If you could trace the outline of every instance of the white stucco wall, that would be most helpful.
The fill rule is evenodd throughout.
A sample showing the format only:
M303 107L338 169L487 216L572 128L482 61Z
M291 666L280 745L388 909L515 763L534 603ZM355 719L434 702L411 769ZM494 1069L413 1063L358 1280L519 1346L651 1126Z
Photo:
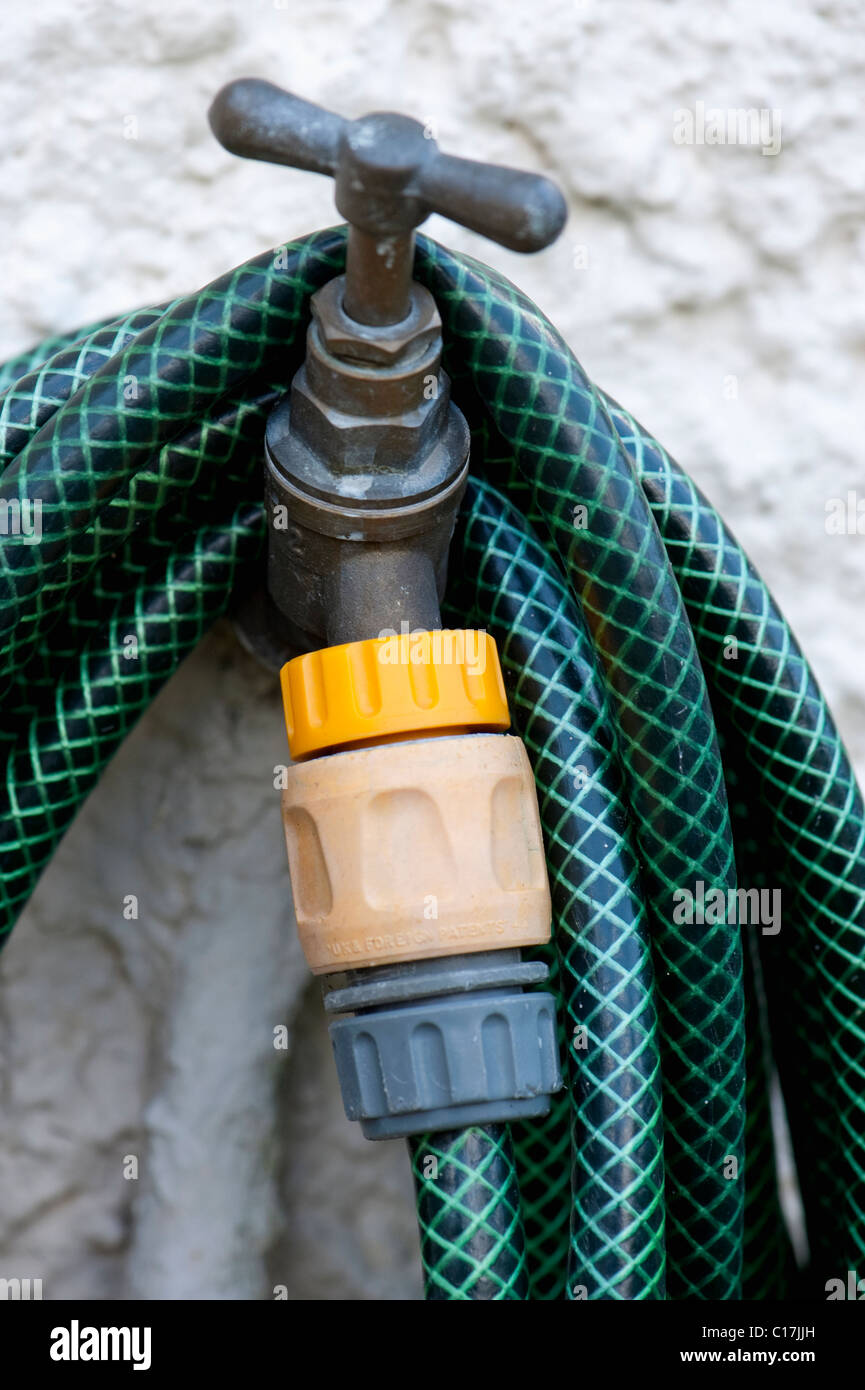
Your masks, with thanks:
M592 375L653 429L717 503L774 588L822 678L859 768L865 774L865 536L826 535L826 499L865 489L859 429L865 352L861 93L865 87L865 43L856 0L732 0L722 10L683 0L556 0L486 4L238 0L46 0L5 12L1 204L4 239L0 357L58 329L190 290L272 243L335 220L326 180L230 159L211 138L204 115L213 92L231 76L260 74L348 115L394 107L433 122L445 149L550 172L567 192L572 219L558 246L525 261L435 220L430 232L501 267L553 316ZM295 1298L414 1298L419 1293L409 1175L401 1145L368 1145L343 1118L320 1008L293 937L272 766L285 757L277 693L224 626L203 643L131 737L62 846L2 958L0 969L0 1275L43 1278L45 1297L268 1297L279 1283ZM781 150L675 142L674 112L697 105L780 112ZM292 1050L273 1052L272 1029L287 1024ZM139 895L139 920L123 920L123 896ZM123 1177L127 1155L138 1158L138 1179Z

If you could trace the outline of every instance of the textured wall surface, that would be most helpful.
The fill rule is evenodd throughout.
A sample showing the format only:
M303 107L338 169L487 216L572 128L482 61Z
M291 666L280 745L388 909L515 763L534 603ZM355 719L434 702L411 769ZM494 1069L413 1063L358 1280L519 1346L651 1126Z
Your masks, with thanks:
M718 504L776 591L825 684L861 773L865 771L865 534L827 535L826 501L865 493L859 429L865 356L861 94L865 85L865 39L857 0L733 0L721 10L695 3L581 0L483 5L274 0L46 0L5 11L1 221L4 237L0 356L53 331L195 288L263 247L335 220L326 180L230 159L210 137L204 113L215 88L233 75L260 74L349 115L394 106L433 123L444 148L552 173L567 191L572 221L557 247L526 261L433 220L430 232L493 263L521 284L555 319L592 375L652 428ZM73 827L16 931L0 965L0 1277L42 1277L45 1297L256 1298L282 1285L290 1298L413 1298L419 1295L409 1169L401 1145L369 1145L344 1121L320 1007L294 940L272 767L286 756L274 683L241 652L228 625L213 633L158 699ZM719 143L711 111L763 110L757 143ZM126 895L139 897L138 920L123 918ZM272 1030L285 1025L289 1047L275 1051Z

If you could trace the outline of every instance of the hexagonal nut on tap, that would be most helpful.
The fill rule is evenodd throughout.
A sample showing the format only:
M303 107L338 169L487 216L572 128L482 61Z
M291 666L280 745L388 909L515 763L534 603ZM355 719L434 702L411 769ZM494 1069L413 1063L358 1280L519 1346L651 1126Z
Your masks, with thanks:
M306 359L291 384L291 427L308 450L327 462L329 469L341 476L418 468L445 431L449 400L449 381L441 369L441 322L433 297L419 284L412 287L410 311L403 323L383 329L358 325L347 317L342 305L342 280L329 281L313 298Z
M399 324L380 327L361 324L347 316L344 307L345 277L341 276L328 282L313 295L311 303L313 318L327 352L338 359L376 364L386 367L410 361L426 352L431 344L440 340L442 324L436 303L429 291L415 281L411 285L409 314Z

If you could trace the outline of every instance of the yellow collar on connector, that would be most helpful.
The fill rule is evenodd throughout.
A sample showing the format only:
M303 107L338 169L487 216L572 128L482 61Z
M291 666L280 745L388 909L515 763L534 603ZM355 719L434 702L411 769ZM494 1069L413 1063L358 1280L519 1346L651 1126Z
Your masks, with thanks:
M483 630L416 631L324 648L288 661L280 673L290 753L295 762L320 754L394 739L449 733L506 730L511 723L495 640Z

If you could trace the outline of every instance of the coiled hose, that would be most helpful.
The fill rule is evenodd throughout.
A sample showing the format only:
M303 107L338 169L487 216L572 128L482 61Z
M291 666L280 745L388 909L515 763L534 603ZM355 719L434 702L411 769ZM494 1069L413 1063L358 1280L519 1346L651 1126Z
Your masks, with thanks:
M445 363L473 434L473 472L452 550L449 608L456 621L488 627L499 643L514 719L535 767L553 895L554 937L546 954L559 1000L560 1040L568 1083L545 1120L419 1137L411 1142L427 1297L455 1299L762 1299L812 1291L865 1258L865 820L860 792L820 691L782 616L743 552L690 480L630 415L593 386L548 321L509 284L479 264L420 239L415 274L435 294L445 326ZM0 565L0 678L5 786L0 814L0 933L7 936L65 829L134 721L240 587L256 582L264 534L260 473L264 418L301 361L310 293L344 267L344 231L336 228L257 257L191 297L52 340L0 368L0 505L41 504L41 536L6 538ZM796 1275L779 1203L768 1094L776 1069L787 1108L812 1257L807 1276ZM723 890L781 889L784 927L776 936L734 921L679 922L674 895L700 885Z

